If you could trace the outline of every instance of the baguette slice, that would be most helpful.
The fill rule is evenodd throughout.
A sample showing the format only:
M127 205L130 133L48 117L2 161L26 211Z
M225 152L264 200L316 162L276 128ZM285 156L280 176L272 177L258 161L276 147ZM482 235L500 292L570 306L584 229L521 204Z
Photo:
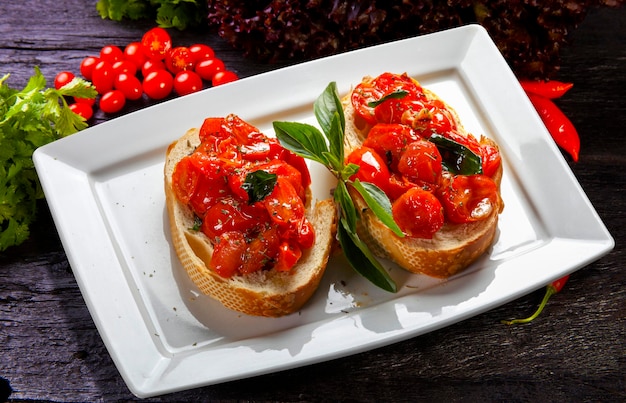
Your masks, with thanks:
M177 162L194 151L200 142L198 129L190 129L185 135L168 147L164 169L166 202L173 244L176 254L190 278L203 293L221 302L225 307L250 315L276 317L292 313L300 309L314 293L326 268L336 228L336 208L330 199L317 202L314 207L307 206L307 217L314 227L316 236L315 244L311 249L303 251L301 259L290 272L282 272L271 269L245 275L237 275L230 278L222 278L209 267L213 247L208 238L200 232L191 230L194 225L194 215L190 208L178 201L172 189L172 175ZM311 200L310 189L306 200Z
M490 247L495 237L497 229L498 217L504 206L499 193L497 202L492 207L491 214L483 220L464 224L453 224L446 222L442 228L430 239L399 237L386 227L367 206L359 193L351 189L351 195L362 218L357 224L357 233L375 255L391 260L410 272L420 273L439 278L449 277L465 269ZM344 147L345 155L361 146L371 127L357 116L350 100L351 92L342 101L346 123ZM459 128L459 133L466 135L456 112L447 103L446 106L454 116ZM499 188L502 175L502 163L493 178ZM479 142L496 146L494 142L482 136ZM432 99L438 98L433 92L423 88L424 92Z

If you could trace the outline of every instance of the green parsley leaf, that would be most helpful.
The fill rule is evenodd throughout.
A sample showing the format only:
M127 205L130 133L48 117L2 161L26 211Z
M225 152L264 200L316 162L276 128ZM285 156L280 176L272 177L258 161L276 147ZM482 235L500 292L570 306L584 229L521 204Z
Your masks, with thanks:
M252 204L256 202L261 201L273 191L277 181L277 175L263 170L257 170L247 174L244 182L241 186L242 189L247 192L249 200L248 199L248 204Z
M8 73L0 81L0 251L21 243L29 237L29 227L36 215L36 200L44 197L32 160L32 154L36 148L87 127L86 121L70 110L64 97L76 95L85 98L95 98L97 93L91 84L79 78L75 78L71 83L59 90L52 88L46 88L46 81L40 70L35 66L35 71L24 88L20 90L8 86Z

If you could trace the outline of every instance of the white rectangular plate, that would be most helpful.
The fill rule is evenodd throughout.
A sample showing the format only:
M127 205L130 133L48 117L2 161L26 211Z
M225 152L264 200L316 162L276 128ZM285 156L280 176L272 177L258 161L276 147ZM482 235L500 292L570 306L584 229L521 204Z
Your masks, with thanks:
M495 46L481 26L468 26L351 52L274 71L170 101L106 122L38 149L33 157L53 216L76 279L101 336L130 390L141 398L291 368L356 353L419 335L481 313L543 286L596 260L614 247L614 241L599 218ZM318 291L301 312L278 319L250 317L227 310L197 291L187 278L171 246L164 199L162 171L166 147L191 127L199 127L205 117L234 113L272 135L272 120L314 122L312 103L331 80L337 82L340 94L345 94L366 75L374 76L386 71L410 74L453 106L470 132L487 135L501 145L505 170L501 193L506 205L500 221L497 239L490 251L464 273L444 281L407 273L388 264L400 290L396 295L380 291L353 272L340 257L333 258ZM311 166L316 198L326 198L332 182L322 167Z

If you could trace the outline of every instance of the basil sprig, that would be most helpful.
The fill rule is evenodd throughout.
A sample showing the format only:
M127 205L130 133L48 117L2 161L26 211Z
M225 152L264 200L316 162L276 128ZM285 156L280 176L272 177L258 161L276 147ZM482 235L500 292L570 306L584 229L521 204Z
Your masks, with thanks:
M273 125L277 138L282 146L303 157L320 163L329 169L338 180L337 186L333 194L334 200L339 207L340 216L337 236L345 255L353 269L377 286L389 292L397 292L396 284L357 233L356 228L360 216L349 193L350 186L361 195L371 211L399 237L405 236L393 219L390 201L382 190L373 184L349 179L360 169L356 164L344 164L344 150L345 118L335 82L331 82L314 103L314 113L321 130L309 124L294 122L274 121Z

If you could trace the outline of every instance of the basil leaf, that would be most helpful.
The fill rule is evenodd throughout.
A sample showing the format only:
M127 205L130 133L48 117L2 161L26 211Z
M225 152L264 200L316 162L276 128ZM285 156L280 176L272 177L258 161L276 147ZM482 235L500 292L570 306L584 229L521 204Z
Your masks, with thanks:
M314 103L314 113L319 124L324 134L330 139L333 132L331 128L333 125L332 120L335 113L339 115L339 122L342 133L345 129L345 119L341 102L335 82L330 82L322 94L318 97Z
M439 150L442 157L442 166L448 171L454 174L470 175L475 174L482 174L482 161L480 157L467 147L455 141L438 134L433 133L428 140L435 144Z
M399 99L404 98L407 94L408 96L408 91L399 89L386 95L376 101L372 101L367 103L368 108L369 107L374 108L381 104L389 99Z
M282 146L301 156L318 162L327 165L327 161L323 157L323 152L328 152L328 148L323 136L318 129L313 126L307 124L296 122L283 122L275 121L273 124L276 136Z
M342 122L342 118L344 117L343 113L335 112L331 118L331 122L330 131L328 135L328 139L330 147L330 152L335 156L341 161L345 160L344 159L344 143L345 129Z
M247 192L249 200L248 199L248 204L252 204L256 202L261 201L273 191L277 181L277 174L269 173L263 170L257 170L247 174L244 182L241 186L242 189Z
M340 173L341 180L347 181L352 176L357 173L360 168L359 165L352 163L347 164L349 165L345 165Z
M377 286L389 292L393 293L397 292L397 286L393 280L371 252L365 243L359 238L357 234L349 230L347 223L342 219L337 231L338 239L344 254L352 267L355 271Z
M362 182L357 179L352 183L354 187L361 195L374 214L395 234L400 237L404 237L404 234L395 221L391 209L391 204L387 196L380 188L373 184L368 182Z
M342 219L345 219L349 229L354 232L356 231L357 213L355 206L346 186L345 182L339 180L338 182L333 195L335 200L338 204L341 210Z

